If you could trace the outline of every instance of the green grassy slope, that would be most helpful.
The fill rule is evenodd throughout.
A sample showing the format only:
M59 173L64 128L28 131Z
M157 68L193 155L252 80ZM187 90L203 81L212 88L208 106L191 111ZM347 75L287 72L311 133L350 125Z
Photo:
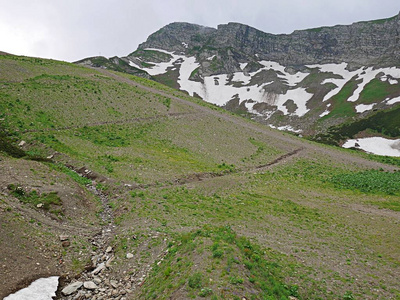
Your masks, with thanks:
M399 255L399 190L398 173L391 173L396 167L367 160L364 155L313 143L262 126L148 80L114 72L98 71L60 62L13 56L0 57L0 117L4 133L4 143L16 145L21 139L27 143L21 148L28 156L24 158L10 158L8 151L0 152L4 168L29 162L50 170L59 178L73 182L83 191L78 194L94 207L85 211L87 221L97 226L98 203L83 190L87 181L63 166L84 167L100 175L102 182L95 182L109 197L117 233L112 241L116 254L112 276L119 278L136 274L135 269L147 264L153 266L147 277L129 296L133 299L186 299L190 298L225 299L324 299L383 299L399 297L400 289L396 275L400 272ZM79 245L65 253L70 262L61 272L84 267L73 256L80 252L89 255L91 250L83 238ZM5 209L9 204L21 202L12 188L1 195L2 215L13 220L12 212ZM28 155L46 157L53 155L52 162L31 162ZM136 268L126 258L127 251L135 255ZM58 221L65 224L71 223L74 215L68 215ZM161 249L163 259L153 257L155 249ZM40 181L41 176L30 170L29 176ZM383 183L377 189L371 177ZM23 186L30 189L34 183L27 181ZM9 179L0 177L4 185ZM49 228L37 228L43 232Z

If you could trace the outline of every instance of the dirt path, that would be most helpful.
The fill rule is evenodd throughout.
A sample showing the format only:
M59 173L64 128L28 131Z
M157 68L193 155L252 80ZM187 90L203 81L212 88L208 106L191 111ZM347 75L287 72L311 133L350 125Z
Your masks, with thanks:
M53 128L37 129L35 129L25 130L24 133L28 133L47 131L45 132L56 131L74 129L76 129L84 127L84 126L89 127L105 125L124 124L146 121L157 120L161 118L173 117L177 117L187 115L193 115L198 113L193 113L189 112L187 113L169 113L155 116L151 117L141 118L136 118L128 119L113 121L108 121L98 122L88 123L84 125L69 126Z

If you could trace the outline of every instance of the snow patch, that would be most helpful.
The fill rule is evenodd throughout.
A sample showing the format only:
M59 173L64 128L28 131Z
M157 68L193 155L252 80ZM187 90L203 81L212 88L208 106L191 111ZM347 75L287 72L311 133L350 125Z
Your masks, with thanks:
M360 113L370 110L374 109L372 108L377 104L373 103L375 104L364 105L366 104L360 104L355 107L357 113Z
M369 153L386 156L391 156L400 157L400 139L392 140L380 137L367 137L369 138L352 139L347 141L342 147L346 148L350 148L355 147L363 150Z
M300 129L297 130L295 129L290 125L288 125L277 127L271 124L268 124L268 126L274 129L277 129L283 131L290 131L296 133L300 133L303 131Z
M20 290L15 293L8 296L3 299L5 300L53 300L52 296L56 296L56 292L58 285L58 276L53 276L46 278L41 278L35 281L25 288Z
M182 45L187 49L188 48L188 44L184 42L182 42Z
M318 116L321 117L322 117L329 114L330 112L329 107L330 109L331 104L330 102L327 106L325 111Z
M131 61L128 63L132 66L145 71L151 75L152 76L158 75L166 73L168 68L173 66L175 62L179 59L185 56L177 55L176 55L171 52L165 50L153 48L147 48L143 50L148 50L155 51L171 55L172 57L170 61L166 62L156 63L151 63L155 65L151 67L142 67Z
M240 63L240 66L241 70L245 70L243 69L249 64L247 63Z
M217 55L213 55L209 57L205 60L209 60L209 61L213 60L213 58Z
M400 102L400 97L398 97L394 98L389 100L389 99L386 100L388 105L392 105L396 103Z
M282 73L283 75L278 74L278 78L282 79L286 81L288 86L295 86L299 83L306 77L310 74L308 73L297 72L296 74L291 74L285 71L285 67L276 62L270 61L259 61L259 63L266 67L262 69L268 70L272 69L273 70Z
M364 67L354 71L347 71L347 63L342 63L340 64L310 65L305 66L311 68L318 68L320 72L331 73L338 75L342 77L341 79L331 78L325 79L322 84L328 83L332 83L336 85L336 88L333 89L324 97L323 102L338 94L345 84L351 80L352 78L356 76L356 80L361 80L355 91L353 93L346 101L354 102L358 100L361 92L368 83L375 78L380 72L385 74L379 79L383 81L389 80L393 82L394 85L398 81L394 79L388 79L387 75L389 75L395 78L400 78L400 69L394 68L396 67L389 68L373 69L372 67L366 68Z

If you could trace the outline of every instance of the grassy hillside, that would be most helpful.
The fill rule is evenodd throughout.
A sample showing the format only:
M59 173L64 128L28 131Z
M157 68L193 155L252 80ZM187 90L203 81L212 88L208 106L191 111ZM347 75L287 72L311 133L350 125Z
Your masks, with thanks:
M16 56L0 56L0 121L3 129L0 141L0 215L2 222L0 236L5 262L0 277L7 276L11 280L0 284L1 296L32 279L50 274L64 275L65 285L76 277L85 280L93 254L112 246L114 259L105 271L108 278L118 280L125 286L127 299L303 299L384 299L400 297L400 288L396 274L400 273L399 212L400 184L395 160L388 164L370 160L363 154L316 144L271 129L234 115L167 87L142 78L105 70L95 70L61 62ZM70 246L60 244L59 235L69 234ZM21 272L21 265L30 267L28 272Z

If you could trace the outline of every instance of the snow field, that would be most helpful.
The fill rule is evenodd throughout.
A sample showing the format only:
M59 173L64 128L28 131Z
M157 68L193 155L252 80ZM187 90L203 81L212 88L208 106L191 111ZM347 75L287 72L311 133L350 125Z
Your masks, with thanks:
M46 278L41 278L35 281L25 288L20 290L15 293L8 296L3 299L5 300L53 300L52 296L56 296L56 292L58 285L58 276L53 276Z
M400 139L392 140L380 137L367 137L369 138L352 139L348 140L342 147L347 148L355 147L364 150L364 151L378 155L389 156L400 157ZM357 143L360 146L356 146Z

